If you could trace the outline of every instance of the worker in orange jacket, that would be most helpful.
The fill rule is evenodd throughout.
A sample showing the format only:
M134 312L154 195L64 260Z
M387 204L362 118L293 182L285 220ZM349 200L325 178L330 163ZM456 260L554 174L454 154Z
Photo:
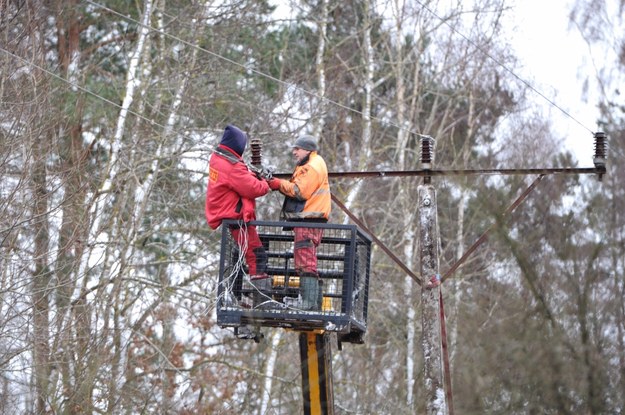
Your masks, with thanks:
M281 214L282 218L289 221L326 223L331 210L331 196L326 163L318 153L317 139L309 135L303 135L296 140L292 147L292 153L296 162L296 167L289 181L276 178L269 180L269 187L284 194L285 198ZM301 309L319 309L320 305L320 282L317 266L317 248L322 240L323 228L294 227L294 258L296 271L300 277L300 284L302 300Z

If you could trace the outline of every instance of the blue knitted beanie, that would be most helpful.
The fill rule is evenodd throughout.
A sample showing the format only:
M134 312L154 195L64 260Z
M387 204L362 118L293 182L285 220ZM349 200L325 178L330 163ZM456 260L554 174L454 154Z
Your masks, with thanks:
M246 148L247 140L247 135L239 129L233 125L227 125L224 131L220 144L221 144L231 149L241 156Z

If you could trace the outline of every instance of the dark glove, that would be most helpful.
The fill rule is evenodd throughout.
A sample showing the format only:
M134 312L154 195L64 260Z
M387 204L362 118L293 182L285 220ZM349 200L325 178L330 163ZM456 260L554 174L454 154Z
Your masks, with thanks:
M273 177L273 172L271 169L264 167L261 166L260 171L259 173L261 178L267 180L271 180Z
M271 180L273 176L273 172L271 169L261 166L248 165L248 168L256 175L259 180L267 180L267 181Z
M279 190L280 186L281 180L277 178L273 178L267 181L269 186L271 190Z

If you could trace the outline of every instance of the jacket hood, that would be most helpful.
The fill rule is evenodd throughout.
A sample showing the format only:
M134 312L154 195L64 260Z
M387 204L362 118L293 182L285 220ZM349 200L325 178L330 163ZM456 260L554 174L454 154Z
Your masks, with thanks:
M241 157L247 145L247 135L242 131L238 128L233 125L227 125L222 136L220 144L225 146L231 149L235 152Z

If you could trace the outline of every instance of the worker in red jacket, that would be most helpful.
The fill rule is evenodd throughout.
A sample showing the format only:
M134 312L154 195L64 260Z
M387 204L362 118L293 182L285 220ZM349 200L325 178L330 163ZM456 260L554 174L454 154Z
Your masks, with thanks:
M258 235L256 227L247 223L256 219L255 214L255 199L268 193L270 189L266 181L257 177L254 173L249 170L242 157L248 141L247 135L238 128L229 124L225 129L219 145L211 156L209 164L209 175L205 206L205 215L209 226L213 229L217 229L224 219L232 219L240 221L235 225L230 225L229 229L233 238L237 242L246 261L251 282L259 289L271 289L271 278L266 274L267 260L267 255Z

